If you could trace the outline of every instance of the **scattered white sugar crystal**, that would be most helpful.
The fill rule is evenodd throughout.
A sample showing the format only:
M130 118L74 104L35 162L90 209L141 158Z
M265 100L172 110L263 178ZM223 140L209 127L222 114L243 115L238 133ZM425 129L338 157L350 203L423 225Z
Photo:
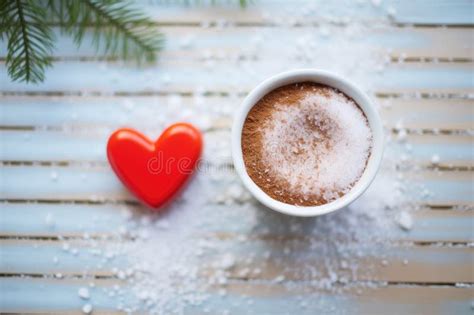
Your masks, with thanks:
M274 177L287 183L292 192L305 196L321 196L329 202L339 198L340 193L347 193L363 173L372 147L372 134L366 118L358 106L345 95L327 86L323 92L310 93L298 103L291 106L286 104L276 105L276 109L272 114L272 119L266 121L262 127L262 140L264 149L262 155L264 162L269 166L270 172ZM294 149L301 153L295 154Z
M227 282L227 278L222 276L223 277L219 277L217 282L218 282L219 285L226 285L228 281Z
M397 220L398 225L404 230L408 231L412 229L413 225L413 220L411 215L406 211L402 211L399 215L398 219Z
M403 121L399 120L399 122L398 120L395 126L395 129L399 131L404 128L404 126Z
M407 265L408 264L408 260L406 259L403 260L403 265Z
M341 262L341 268L344 269L348 269L349 266L347 261L343 260Z
M371 0L371 3L374 5L372 6L379 7L382 1L383 0Z
M227 294L227 290L222 288L221 290L220 288L218 292L220 296L225 296Z
M239 184L234 184L230 186L227 192L231 198L238 199L240 198L243 193L243 189L241 185Z
M248 237L245 235L240 235L237 237L237 241L241 242L242 243L246 241L247 241Z
M391 6L387 8L387 13L389 17L394 18L396 14L396 9L392 6Z
M181 48L186 49L188 49L192 47L193 39L191 36L186 36L181 40L179 44Z
M168 229L170 225L168 220L164 219L158 220L156 224L157 228L162 229Z
M63 243L62 248L63 251L69 251L70 249L70 245L67 243Z
M406 154L402 154L400 157L400 161L403 162L407 162L409 158L410 157Z
M236 262L236 261L235 257L231 254L227 254L223 256L223 257L220 264L221 268L225 270L228 270L234 267Z
M78 296L82 299L86 300L90 298L90 293L88 289L89 288L84 287L81 287L78 291Z
M118 279L122 280L126 279L126 275L124 271L120 270L117 274Z
M240 270L238 274L241 277L247 277L249 275L250 269L248 268L244 268Z
M231 248L207 236L207 231L213 230L224 222L232 222L230 229L237 225L244 224L249 232L260 231L262 224L271 226L269 233L291 232L296 235L304 235L319 240L310 242L311 250L322 257L336 250L347 263L351 273L358 274L357 257L366 253L356 250L375 237L384 243L393 226L392 216L386 211L379 211L389 204L395 212L407 198L391 189L398 172L392 168L399 158L387 154L375 182L353 207L342 213L320 218L312 224L291 225L293 220L278 221L270 214L263 213L252 203L225 207L225 211L215 211L208 201L225 192L233 183L229 179L235 180L235 174L227 176L221 172L211 172L219 174L199 174L186 190L195 188L187 199L172 204L170 211L160 216L130 209L123 220L135 242L106 242L100 245L101 253L112 252L122 259L129 261L134 274L125 279L130 290L130 298L111 289L116 298L116 307L126 313L181 314L198 305L205 312L212 314L222 314L222 310L209 298L207 285L217 285L221 278L217 276L211 276L214 282L196 281L199 268L204 267L208 257L221 257L230 251L242 264L259 247L262 251L257 254L277 260L281 258L270 246L253 247L251 251L240 251L246 244L236 242ZM325 32L314 34L314 28L302 28L300 36L308 43L295 53L296 38L289 38L289 42L282 46L275 60L275 70L297 66L309 65L328 68L357 81L368 93L381 77L375 71L385 71L387 58L365 44L357 41L358 36L367 34L367 22L357 20L343 27L335 27L327 20L344 21L336 16L318 21L323 29L330 30L330 45L320 45L319 40ZM268 51L277 37L274 30L265 29L253 32L251 40L255 39L254 48L249 48L234 57L243 56L245 60L236 61L238 71L251 81L257 81L256 71L248 71L244 63L259 50ZM325 272L328 266L302 263L297 266L285 266L290 273L299 272L304 279L317 287L326 288L332 292L340 289L329 281L338 279L334 272L329 279ZM164 125L181 118L181 107L190 102L189 97L171 93L160 108L160 120L152 134L158 135ZM234 92L228 105L220 106L216 114L231 117L242 96ZM296 11L274 16L266 12L266 22L284 23L287 15L297 15L296 21L302 20ZM242 94L241 75L228 75L229 86ZM317 303L326 301L317 293L311 293L303 301L309 303L309 310ZM331 241L331 235L358 240L348 245ZM249 274L260 279L260 270L247 268L241 272L246 278ZM212 154L231 152L227 144L208 152ZM151 217L155 224L143 227L139 221L141 217ZM148 230L150 238L145 239L135 239L142 229ZM189 120L196 124L197 115L197 110L187 113ZM110 268L112 262L97 256L105 268ZM317 13L321 4L312 5L309 17ZM140 292L151 292L145 300L138 299ZM164 218L169 218L173 228L161 223ZM224 273L223 280L230 275L217 264L218 271ZM93 217L94 222L101 222L105 219L99 215ZM202 197L208 198L204 206L197 201ZM150 84L159 80L149 73ZM213 90L216 86L206 85L201 90ZM209 104L203 104L201 111L206 112ZM218 141L228 142L227 135ZM206 244L201 247L200 242L204 237ZM329 267L336 268L337 264L330 263ZM355 289L358 294L362 294L362 289ZM387 177L386 181L379 182L380 178ZM212 141L206 141L206 146L210 146ZM227 291L223 290L219 294L225 295ZM368 266L363 265L363 274ZM199 250L204 254L198 258ZM353 1L346 4L353 7ZM244 241L244 236L237 241ZM183 43L185 49L189 44ZM204 101L210 100L206 95ZM153 110L150 114L159 113ZM211 116L214 123L214 112Z
M53 217L54 216L50 213L47 213L46 218L45 216L45 221L46 225L50 228L54 227L55 223Z
M111 259L115 257L113 256L115 256L113 252L109 251L105 253L105 258L107 259ZM113 268L114 271L115 269L117 273L118 272L117 268Z
M56 171L52 171L50 175L51 180L53 181L57 181L58 179L58 173Z
M436 154L434 154L433 156L432 154L431 161L434 164L438 164L440 161L440 156Z
M146 291L144 290L138 293L138 298L143 301L147 300L149 297L149 293Z
M407 136L407 132L406 129L400 129L397 135L397 139L399 142L403 142L406 141Z
M120 235L124 236L130 234L127 232L129 232L126 226L121 226L120 225L119 230Z
M281 275L277 276L275 279L274 277L274 282L276 283L280 283L284 281L285 280L285 276Z
M91 304L85 304L82 308L82 312L85 314L90 314L92 312L93 308Z

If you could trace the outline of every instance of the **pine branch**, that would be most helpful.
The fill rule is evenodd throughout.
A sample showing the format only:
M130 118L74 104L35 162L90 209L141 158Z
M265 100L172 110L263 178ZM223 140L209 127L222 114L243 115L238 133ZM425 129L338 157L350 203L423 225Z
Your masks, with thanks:
M129 4L119 0L0 0L0 39L8 42L6 64L9 75L13 81L22 81L36 83L43 81L45 69L51 66L51 57L54 39L51 29L51 22L59 22L62 31L72 36L77 45L82 44L86 32L91 30L93 35L93 43L98 51L124 59L135 58L138 62L155 60L157 52L162 49L164 38L162 34L157 31L150 19ZM212 4L216 4L220 0L176 0L181 3L199 3L208 1ZM245 7L252 0L238 0L241 6Z
M1 38L8 41L6 63L9 75L13 81L22 81L34 83L43 82L45 69L51 65L50 58L52 51L54 38L50 28L46 23L45 19L46 15L44 10L37 1L27 0L2 0L0 7L0 15L3 21L0 27Z
M48 0L48 6L57 18L64 31L72 36L78 46L82 43L85 33L90 29L93 34L93 43L98 51L102 50L103 54L111 55L116 57L119 56L124 59L134 58L139 62L144 61L153 62L156 58L156 53L162 49L164 38L162 34L150 27L151 21L142 13L127 3L117 0Z

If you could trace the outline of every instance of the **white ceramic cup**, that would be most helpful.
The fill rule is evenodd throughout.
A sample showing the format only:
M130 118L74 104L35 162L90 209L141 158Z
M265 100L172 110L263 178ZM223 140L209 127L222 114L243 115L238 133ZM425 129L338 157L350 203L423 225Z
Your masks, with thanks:
M375 177L382 158L384 141L383 129L380 117L370 98L360 89L350 82L339 76L330 72L313 69L299 69L278 74L265 80L252 90L243 101L235 116L232 129L232 153L234 166L245 186L253 195L259 201L269 208L285 214L297 216L317 216L338 210L348 205L359 197L369 186ZM265 193L248 175L244 162L241 144L242 131L245 120L252 107L265 95L277 88L289 84L308 81L325 85L335 88L342 92L354 100L364 112L372 132L373 138L372 151L363 174L358 181L347 194L329 203L318 206L300 206L287 204L274 199Z

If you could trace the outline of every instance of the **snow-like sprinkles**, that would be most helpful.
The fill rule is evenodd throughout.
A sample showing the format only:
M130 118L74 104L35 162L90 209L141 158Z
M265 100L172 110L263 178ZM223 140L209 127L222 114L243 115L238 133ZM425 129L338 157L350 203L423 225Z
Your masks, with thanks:
M363 173L371 151L372 143L372 134L366 118L361 110L354 101L336 90L328 87L322 87L324 91L310 92L296 104L278 104L269 121L262 126L262 155L273 176L288 183L291 191L301 196L319 196L328 202L332 201L347 193Z
M177 200L160 213L152 213L134 205L88 205L98 209L85 227L81 245L77 246L69 239L61 239L64 249L50 260L56 270L67 269L72 259L84 264L81 273L89 285L71 293L85 315L107 309L127 313L166 314L261 314L265 306L277 301L286 307L281 313L308 314L346 313L342 302L341 310L333 309L333 301L344 301L346 290L354 300L367 289L388 286L385 281L361 281L361 279L386 279L372 274L387 276L382 268L390 268L393 257L411 265L413 258L402 251L393 252L393 241L419 227L416 211L421 209L418 202L432 197L434 192L410 177L412 172L426 172L416 162L416 143L401 119L394 127L393 114L385 116L387 145L382 166L374 182L362 196L343 211L315 218L284 217L263 209L242 186L239 178L232 168L222 167L231 164L230 127L232 115L241 101L241 92L272 74L294 68L312 67L336 72L355 82L370 95L374 96L377 81L383 79L385 68L390 64L393 52L389 46L384 53L377 45L367 45L367 35L374 26L384 29L389 18L375 23L350 13L360 9L379 7L393 15L380 1L353 1L344 6L344 12L336 12L318 20L317 27L293 27L293 22L306 21L333 2L298 4L292 12L263 12L267 23L292 27L295 37L282 37L282 27L259 27L244 39L252 44L231 51L211 48L203 54L204 67L209 79L195 86L192 97L171 93L166 97L127 97L121 106L112 108L121 114L119 123L142 130L150 136L158 136L166 125L175 121L190 121L205 131L204 159L209 167L199 171ZM358 177L349 166L356 164L353 149L343 153L350 162L337 157L346 173L338 174L338 178L323 177L336 183ZM64 221L58 212L48 212L40 222L53 233L58 233ZM190 51L203 45L201 39L192 34L174 44ZM142 89L156 89L156 69L149 69L141 77ZM93 278L97 270L111 270L117 284L104 286L104 280ZM45 179L52 185L64 185L61 168L46 175ZM175 87L179 75L172 69L167 73L161 71L163 87L171 82ZM83 110L84 103L77 104L73 95L70 106L74 106L79 118L88 119L90 113ZM207 91L218 91L224 81L231 91L227 97L205 95ZM385 107L385 113L398 105L390 97L376 103ZM78 178L82 183L93 184L94 177L86 169ZM69 281L69 273L54 272L54 281ZM225 59L231 72L225 78L218 74ZM112 239L98 239L93 235L101 227ZM278 295L271 296L259 287L264 285L277 291ZM101 134L102 129L82 128L79 132ZM349 110L337 120L350 119L351 128L355 128ZM216 29L227 37L224 23L216 23ZM435 151L433 166L443 160ZM100 201L103 195L90 194L89 199ZM418 93L401 95L408 99L420 97ZM24 142L33 141L29 132L24 138ZM64 123L65 130L79 131ZM227 29L234 34L236 30L231 26ZM278 163L272 163L273 167L283 167ZM324 176L313 173L304 176ZM399 167L410 168L410 173ZM327 157L333 164L336 159ZM104 129L108 135L113 130Z

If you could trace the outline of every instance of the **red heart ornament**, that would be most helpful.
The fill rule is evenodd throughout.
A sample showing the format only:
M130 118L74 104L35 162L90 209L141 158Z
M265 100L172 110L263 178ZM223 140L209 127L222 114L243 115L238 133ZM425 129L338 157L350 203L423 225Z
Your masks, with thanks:
M154 143L139 132L132 129L118 129L110 136L107 146L107 155L112 168L123 183L135 196L149 206L155 208L159 207L171 199L191 175L200 156L202 148L202 137L200 131L190 124L184 123L176 123L167 128Z

